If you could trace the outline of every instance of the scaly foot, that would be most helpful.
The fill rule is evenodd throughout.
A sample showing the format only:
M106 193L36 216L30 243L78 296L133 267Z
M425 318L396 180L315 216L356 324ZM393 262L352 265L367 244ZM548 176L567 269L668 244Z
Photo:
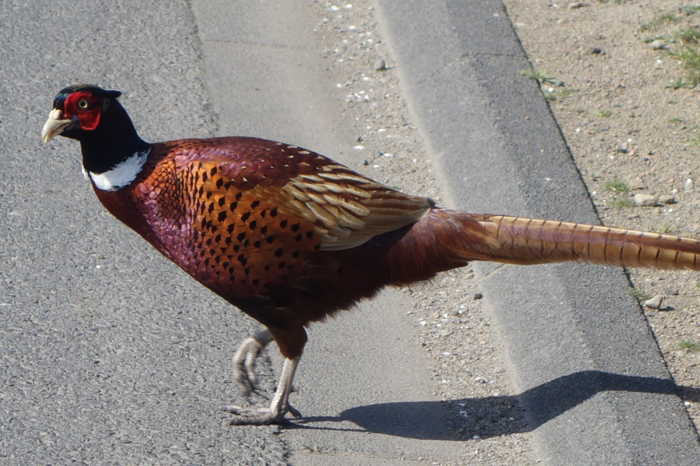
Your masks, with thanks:
M245 339L241 344L233 357L233 379L239 386L243 395L247 397L253 392L263 397L268 398L265 395L257 391L257 377L255 373L255 367L256 361L260 353L272 339L270 332L266 330L261 330L254 335Z
M301 413L289 404L289 395L291 391L292 383L299 360L299 357L292 359L285 359L278 385L269 407L265 408L245 408L233 405L225 406L224 410L234 415L230 422L231 425L259 425L280 423L284 420L284 416L289 413L296 417L301 417Z

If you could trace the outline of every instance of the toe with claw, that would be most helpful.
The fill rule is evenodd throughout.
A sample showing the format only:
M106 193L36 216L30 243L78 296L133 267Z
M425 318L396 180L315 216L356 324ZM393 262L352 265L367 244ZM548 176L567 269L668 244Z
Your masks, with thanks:
M286 413L290 413L293 417L298 418L302 417L301 413L290 405L287 405L285 409L276 410L271 407L255 408L257 407L241 407L234 405L229 405L222 408L227 412L233 414L232 418L228 420L230 425L258 425L277 424L284 423Z
M231 405L224 407L224 410L234 415L230 422L231 425L259 425L283 423L284 417L288 412L295 417L301 417L301 413L289 404L289 395L291 391L293 378L299 361L299 357L294 359L285 359L278 385L269 407L261 408L252 407L248 408Z

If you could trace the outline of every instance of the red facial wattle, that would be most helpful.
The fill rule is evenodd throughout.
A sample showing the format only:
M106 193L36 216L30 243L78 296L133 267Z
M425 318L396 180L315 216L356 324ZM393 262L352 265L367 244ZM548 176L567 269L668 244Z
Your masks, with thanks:
M90 131L95 129L99 126L101 117L101 107L99 99L95 97L92 93L83 91L71 93L64 102L63 114L65 118L77 118L80 124L81 129Z

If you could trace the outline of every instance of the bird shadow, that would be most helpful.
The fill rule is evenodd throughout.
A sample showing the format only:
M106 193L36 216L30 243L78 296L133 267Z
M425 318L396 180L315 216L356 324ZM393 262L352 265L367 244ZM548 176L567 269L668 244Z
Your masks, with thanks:
M678 386L671 380L652 377L633 376L597 371L581 371L554 379L517 395L470 398L443 401L421 401L382 403L356 407L343 411L337 416L304 417L288 423L284 428L376 433L425 440L463 440L477 435L482 438L532 431L548 421L602 392L617 391L675 395L686 401L700 401L700 388ZM358 428L340 426L322 426L324 422L344 422L354 423ZM521 406L528 406L526 414Z

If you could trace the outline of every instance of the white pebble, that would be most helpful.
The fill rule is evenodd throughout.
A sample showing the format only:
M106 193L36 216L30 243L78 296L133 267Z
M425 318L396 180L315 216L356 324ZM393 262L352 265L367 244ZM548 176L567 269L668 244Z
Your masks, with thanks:
M692 192L694 189L694 183L692 179L690 178L688 178L684 183L684 189L683 187L684 192Z
M640 206L654 206L658 204L658 197L650 194L639 193L634 195L633 202L634 200L635 205Z
M659 295L657 295L647 300L642 304L646 307L647 307L651 309L660 309L663 301L663 296Z

